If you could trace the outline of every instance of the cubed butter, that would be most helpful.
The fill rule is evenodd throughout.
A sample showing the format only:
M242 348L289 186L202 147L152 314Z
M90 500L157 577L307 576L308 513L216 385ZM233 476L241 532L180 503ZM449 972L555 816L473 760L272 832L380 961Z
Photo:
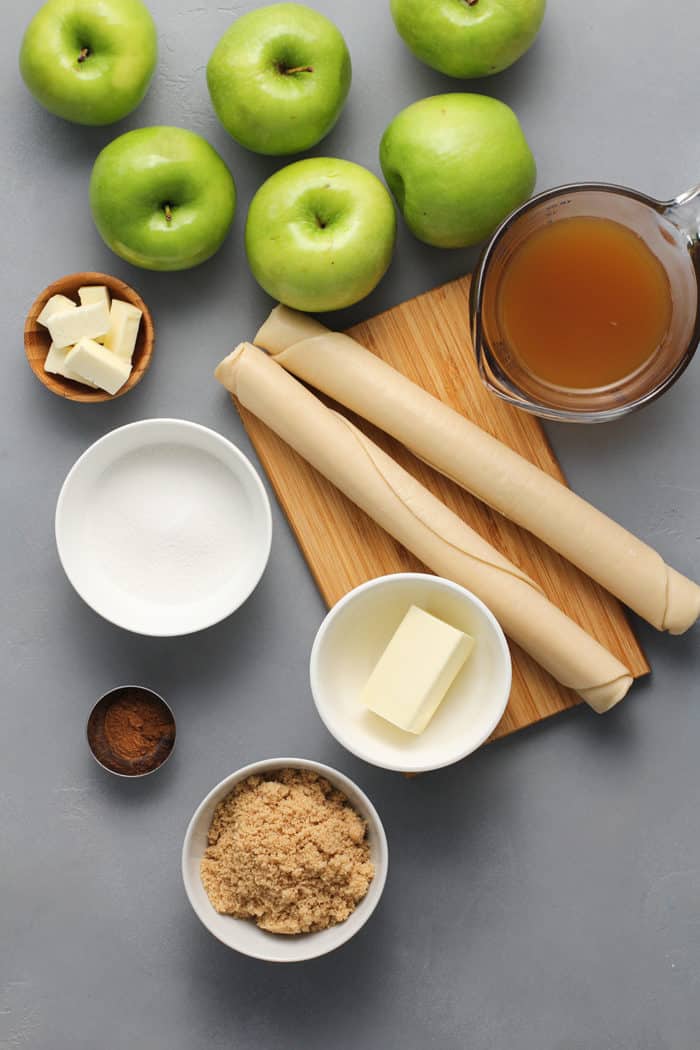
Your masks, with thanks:
M110 307L110 296L108 290L105 286L84 286L78 289L78 295L82 306L98 303L105 304L108 310Z
M109 328L110 320L110 311L105 302L98 302L76 307L74 303L72 308L53 313L49 318L47 324L52 340L58 349L77 344L81 339L95 339L106 334Z
M121 358L131 362L135 346L142 314L141 310L129 303L119 300L113 300L110 313L110 327L103 341L106 347Z
M46 358L44 364L44 370L47 372L60 375L73 381L78 382L90 387L95 388L95 384L86 379L66 366L66 358L72 349L72 347L62 348L56 348L55 344L51 344Z
M68 354L65 363L66 367L89 380L97 386L112 395L116 393L128 379L131 372L131 366L128 362L120 358L92 339L82 338Z
M49 298L37 318L37 322L47 327L49 319L56 313L63 312L76 308L76 303L69 298L61 294L57 294Z
M411 606L373 671L361 695L362 703L373 712L407 732L419 734L426 728L455 678L466 662L474 645L473 638L417 607Z

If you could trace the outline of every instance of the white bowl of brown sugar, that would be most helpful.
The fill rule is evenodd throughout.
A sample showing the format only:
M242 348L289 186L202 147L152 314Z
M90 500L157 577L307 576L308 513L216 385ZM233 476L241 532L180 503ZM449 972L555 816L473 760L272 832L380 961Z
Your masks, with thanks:
M188 899L200 921L221 942L245 955L271 962L300 962L331 952L354 936L370 918L381 897L388 870L388 846L382 823L370 800L353 781L334 769L310 760L282 757L250 764L225 778L206 796L189 823L183 846L182 873Z

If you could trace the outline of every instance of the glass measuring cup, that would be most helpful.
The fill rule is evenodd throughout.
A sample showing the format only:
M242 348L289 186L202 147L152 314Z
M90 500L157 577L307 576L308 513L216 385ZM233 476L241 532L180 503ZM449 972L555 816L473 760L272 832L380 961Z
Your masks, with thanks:
M471 334L480 374L487 387L500 398L536 415L553 420L593 423L618 418L654 400L674 383L689 364L700 338L700 259L697 252L700 235L700 185L668 201L660 201L628 188L602 183L578 183L550 189L532 198L508 217L496 231L482 255L471 284L470 301ZM544 381L525 368L508 344L498 313L499 286L512 255L535 230L560 220L580 216L604 218L624 225L641 237L663 266L669 282L672 304L670 321L662 344L638 370L608 386L588 389L558 387Z

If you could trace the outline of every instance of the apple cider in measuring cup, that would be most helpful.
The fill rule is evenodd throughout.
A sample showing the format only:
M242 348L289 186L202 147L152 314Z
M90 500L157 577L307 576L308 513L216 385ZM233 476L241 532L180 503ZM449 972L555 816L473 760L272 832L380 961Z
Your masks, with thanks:
M627 188L599 183L579 183L548 190L526 202L503 222L485 249L472 280L470 295L470 327L477 365L485 385L500 398L547 419L592 423L617 418L657 398L677 380L689 363L700 340L700 186L665 202Z
M500 285L496 307L502 331L510 349L522 368L546 384L572 389L596 389L620 382L642 368L663 344L671 322L672 302L670 283L665 268L639 235L621 223L604 217L575 216L540 227L519 245L506 265Z

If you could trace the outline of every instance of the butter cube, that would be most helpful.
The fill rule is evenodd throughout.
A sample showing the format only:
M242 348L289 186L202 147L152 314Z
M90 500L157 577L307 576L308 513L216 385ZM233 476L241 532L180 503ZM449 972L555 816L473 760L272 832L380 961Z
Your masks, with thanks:
M427 726L455 678L466 662L474 645L473 638L417 607L411 606L374 669L361 695L361 702L373 712L405 731L419 735Z
M72 308L53 313L49 318L47 324L52 340L59 349L76 344L82 339L93 339L105 335L109 328L110 312L105 302L97 302L77 307L72 303Z
M38 323L47 326L50 317L57 312L63 312L76 308L76 304L69 298L61 294L57 294L49 298L37 318Z
M83 338L77 344L67 355L65 363L66 367L89 380L100 388L113 395L122 387L129 377L131 370L130 364L107 349L91 339Z
M58 348L52 343L50 347L44 363L44 370L49 373L61 375L73 381L78 382L90 387L95 388L95 384L86 379L66 366L66 358L72 349L72 347L62 348Z
M110 306L110 296L108 290L105 286L85 286L78 289L78 295L82 306L98 303L104 303L109 310Z
M131 304L120 300L113 300L110 313L110 327L103 341L104 345L115 354L131 363L142 315L142 311Z

